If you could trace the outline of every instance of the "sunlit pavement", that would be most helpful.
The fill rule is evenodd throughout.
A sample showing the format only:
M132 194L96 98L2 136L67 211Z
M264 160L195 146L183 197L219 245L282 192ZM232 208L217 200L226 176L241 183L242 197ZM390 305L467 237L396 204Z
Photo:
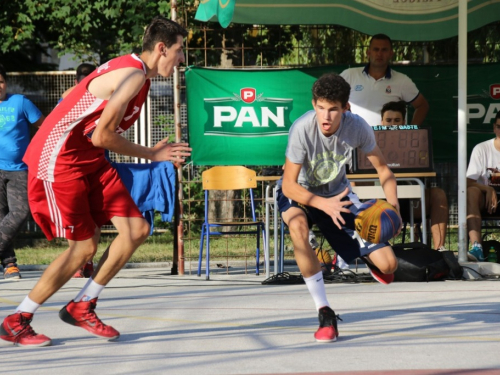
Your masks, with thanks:
M389 374L421 375L440 374L500 374L500 281L454 281L423 283L396 283L386 286L376 283L352 284L327 284L326 289L331 306L342 319L339 323L340 337L336 343L315 343L313 335L318 325L314 304L304 285L261 285L266 275L244 274L241 268L233 267L227 276L224 269L213 269L210 280L195 275L171 276L169 267L161 268L135 268L122 270L101 294L96 311L102 320L121 331L119 341L109 342L92 336L82 329L65 324L57 318L59 309L75 296L86 280L72 279L38 311L32 324L35 330L52 338L54 346L41 348L20 348L0 341L0 358L3 364L9 364L9 373L44 374L143 374L147 373L190 374ZM34 285L42 271L22 271L23 279L18 282L0 280L0 312L2 316L9 315Z

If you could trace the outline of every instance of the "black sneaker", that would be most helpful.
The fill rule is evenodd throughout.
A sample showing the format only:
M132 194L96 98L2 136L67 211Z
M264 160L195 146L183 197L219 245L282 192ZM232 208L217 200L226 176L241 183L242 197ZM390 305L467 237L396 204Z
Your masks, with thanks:
M326 306L319 309L318 315L319 323L320 324L318 329L314 335L316 341L321 342L335 342L338 336L337 320L341 320L330 307Z

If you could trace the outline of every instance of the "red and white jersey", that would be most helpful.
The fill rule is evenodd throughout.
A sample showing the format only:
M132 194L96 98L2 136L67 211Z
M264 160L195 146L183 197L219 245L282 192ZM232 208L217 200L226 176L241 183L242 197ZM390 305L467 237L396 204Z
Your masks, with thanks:
M144 63L135 55L127 55L113 59L99 67L76 86L65 99L61 101L47 117L29 145L23 159L28 166L29 173L41 180L56 182L72 180L96 171L106 163L105 150L94 146L90 138L108 101L97 98L87 90L89 83L95 78L114 70L131 67L146 71ZM117 134L126 131L139 117L141 108L147 96L151 84L148 78L140 91L128 104L123 118L116 130Z

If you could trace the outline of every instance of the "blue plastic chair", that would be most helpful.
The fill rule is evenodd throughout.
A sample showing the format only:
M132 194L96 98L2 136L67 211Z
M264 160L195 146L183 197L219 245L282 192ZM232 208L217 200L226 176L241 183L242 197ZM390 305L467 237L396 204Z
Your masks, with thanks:
M206 245L206 280L209 280L210 236L230 235L253 234L256 236L256 275L259 275L260 241L260 235L265 236L265 227L263 222L256 219L253 189L257 187L256 172L243 166L219 166L208 169L202 173L202 184L205 195L204 221L201 230L200 249L197 275L201 276L201 269L204 244ZM243 190L248 189L250 198L252 221L226 222L209 222L209 190ZM244 230L220 231L224 227L234 227L245 228ZM217 229L213 231L210 229Z

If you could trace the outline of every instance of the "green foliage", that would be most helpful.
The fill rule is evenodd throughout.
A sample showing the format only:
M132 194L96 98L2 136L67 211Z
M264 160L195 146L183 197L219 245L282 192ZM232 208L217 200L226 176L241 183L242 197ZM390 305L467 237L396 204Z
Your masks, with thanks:
M10 69L21 70L47 69L51 67L35 66L35 55L48 47L57 49L60 55L71 52L80 60L106 61L121 54L140 51L144 28L155 15L162 15L170 19L170 2L166 0L153 1L99 0L28 0L9 1L2 1L0 13L0 60ZM306 66L330 64L362 63L366 61L365 52L369 36L345 27L334 25L310 26L288 25L231 25L223 30L218 23L204 23L194 20L198 1L178 1L178 21L190 31L186 42L189 65L220 66L223 57L231 66L282 66L297 65ZM423 62L426 49L429 63L452 62L458 59L458 37L440 41L428 42L395 42L395 61ZM500 62L500 23L498 21L468 33L468 55L470 60L480 62Z
M35 9L31 1L21 2L15 1L7 2L7 1L2 4L2 8L0 12L0 22L2 26L0 29L0 49L2 53L10 51L17 51L21 49L24 43L36 39L35 29L35 25L33 21L32 15Z
M282 64L295 65L331 65L363 60L364 55L364 45L368 44L369 36L353 30L337 25L324 25L320 26L303 26L301 32L294 34L292 42L294 46L295 52L282 56Z
M49 42L57 47L61 54L73 53L78 57L93 56L97 54L100 58L101 62L124 53L140 50L142 42L141 38L145 27L153 17L160 14L170 18L170 6L168 1L149 2L143 1L134 2L123 0L47 0L50 10L48 31L57 36Z
M175 126L175 121L174 114L162 114L157 116L153 122L154 126L161 126L163 131L168 131L172 130Z
M170 4L167 0L154 1L102 0L26 0L22 1L4 1L0 13L0 21L2 25L0 29L0 49L2 53L20 51L27 44L45 42L51 47L58 49L60 55L71 52L81 59L94 59L98 56L101 62L124 53L140 50L144 28L155 15L162 15L170 19Z

